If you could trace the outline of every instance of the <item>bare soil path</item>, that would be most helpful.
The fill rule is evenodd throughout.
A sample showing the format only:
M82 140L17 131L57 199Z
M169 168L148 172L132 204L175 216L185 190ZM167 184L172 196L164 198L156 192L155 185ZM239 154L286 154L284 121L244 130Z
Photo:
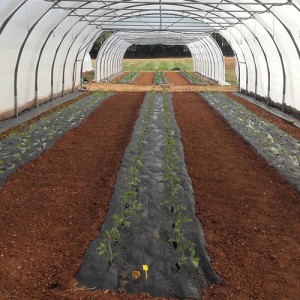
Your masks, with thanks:
M173 95L174 108L177 121L181 130L186 162L193 184L196 201L196 211L204 227L208 245L207 249L213 260L213 264L217 272L223 279L222 286L212 286L203 299L300 299L300 240L300 210L299 206L300 196L288 185L284 181L273 168L268 165L238 134L233 131L219 114L205 103L197 93L178 93Z
M165 72L165 75L167 79L169 84L180 85L182 86L186 85L190 85L189 81L187 79L182 76L181 76L179 72Z
M18 172L11 176L6 184L0 191L1 206L0 219L0 299L79 299L84 296L87 300L89 295L77 289L73 279L80 265L87 246L96 237L99 228L105 217L109 200L113 190L117 172L119 168L123 154L131 136L132 130L145 94L141 93L125 93L115 95L103 103L77 128L70 131L55 143L53 148L45 152L38 158L22 167ZM103 293L93 294L103 300Z
M90 83L86 85L87 91L101 91L128 92L149 92L153 90L159 92L163 92L164 89L166 89L170 92L237 92L237 88L234 86L227 85L229 86L211 85L213 84L207 85L203 84L199 85L156 85L150 84L152 85L124 84L100 83Z
M140 72L140 73L132 82L133 85L152 85L154 82L154 72Z

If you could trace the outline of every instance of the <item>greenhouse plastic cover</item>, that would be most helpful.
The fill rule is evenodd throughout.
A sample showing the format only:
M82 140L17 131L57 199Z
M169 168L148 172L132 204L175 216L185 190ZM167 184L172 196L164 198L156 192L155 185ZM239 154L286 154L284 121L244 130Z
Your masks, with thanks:
M126 0L122 1L110 0L105 1L81 0L76 1L66 0L0 0L0 78L1 86L0 119L16 116L24 110L78 89L81 85L84 59L89 52L95 40L106 30L115 32L105 44L105 50L99 51L96 68L96 81L106 80L122 71L122 59L128 47L134 43L149 44L154 43L187 45L194 60L194 70L220 83L224 82L224 60L218 47L211 37L211 32L218 32L228 41L236 54L239 91L249 94L285 109L300 111L300 21L300 0L186 0Z

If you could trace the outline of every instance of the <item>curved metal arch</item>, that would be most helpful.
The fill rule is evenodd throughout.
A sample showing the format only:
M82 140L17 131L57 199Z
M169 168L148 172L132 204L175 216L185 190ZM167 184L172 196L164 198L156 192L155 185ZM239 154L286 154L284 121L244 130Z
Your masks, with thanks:
M65 73L66 65L70 51L78 37L85 31L83 30L79 32L74 38L67 51L64 62L63 66L62 83L62 96L64 96L64 92L65 78ZM89 33L86 34L88 35L96 29L94 28L92 28ZM85 27L86 30L89 27Z
M199 73L204 76L206 76L207 75L205 70L207 66L207 53L203 52L203 49L200 49L198 44L199 42L197 41L192 43L191 42L188 46L187 44L188 47L193 49L193 53L194 52L196 57L199 57L199 60L198 58L196 59L199 69L199 64L203 71ZM192 50L190 50L191 52L192 54ZM194 70L197 71L197 70L198 69Z
M271 7L267 7L265 4L258 0L256 0L257 4L259 4L266 9L266 11L270 12L283 26L289 35L298 53L298 54L300 58L300 52L296 42L293 36L288 28L279 18L271 9L272 7L284 5L282 3L277 5L275 4L274 3ZM230 1L226 1L226 2L238 7L241 9L245 12L249 13L249 12L245 6L248 4L242 3L237 3ZM245 18L239 18L237 17L233 14L225 10L221 10L224 12L240 21L244 19ZM217 16L224 21L227 22L224 18L211 11L210 14ZM200 3L203 5L208 7L215 8L215 7L205 3ZM262 22L262 20L257 19L258 22L267 30L265 26ZM191 7L184 4L178 4L178 6L189 7ZM212 19L205 17L207 18L202 18L202 22L205 19L209 20L214 22L214 20L210 20ZM125 9L117 9L119 10L114 10L116 11L123 10ZM233 24L228 22L232 27ZM129 7L129 8L134 7L136 6L130 6ZM295 7L299 10L295 5L293 6ZM167 3L163 5L168 5ZM137 5L137 6L141 6L142 5ZM258 14L262 14L260 13L255 13ZM251 4L249 5L253 5L255 4ZM203 17L201 16L199 15L199 17Z
M114 9L114 10L110 8L113 12L125 11L125 13L117 16L119 17L125 15L127 15L126 9L131 9L135 7L139 7L142 6L144 7L150 5L154 5L150 3L148 4L140 5L133 5L129 6L129 5L125 8L120 8ZM213 9L209 13L214 15L221 19L223 19L223 17L218 15L215 13L213 11L216 7L212 5L206 4L208 3L202 3L200 2L198 3L211 8ZM195 7L184 4L179 4L181 3L177 4L176 5L177 6L187 7L189 8L198 9ZM201 15L195 14L195 20L198 20L197 17L201 17L203 21L204 17ZM105 14L95 18L93 21L94 22L98 19L107 15ZM214 21L209 18L206 17L204 18L211 21L214 23L218 24L219 23ZM228 14L230 13L226 10L222 10L221 9L222 13L226 13ZM136 12L138 13L140 13L145 10L143 10L141 11L137 9ZM176 6L173 4L173 5L166 3L164 5ZM240 20L244 18L238 18L235 16L233 17L239 20ZM96 9L97 10L101 10L104 6L101 7ZM231 25L237 25L228 22L227 23ZM178 12L181 13L183 12L179 10ZM62 2L64 0L62 0L58 2ZM91 12L88 14L85 15L88 16ZM114 4L118 4L120 3L116 3ZM179 16L183 16L181 15L179 14ZM177 12L176 10L173 11ZM114 16L112 19L115 18ZM246 11L247 13L249 12L247 11ZM146 12L145 16L147 14ZM226 1L229 2L231 1ZM232 4L235 5L237 4Z
M205 11L207 13L213 14L212 13L216 14L215 9L217 8L219 12L224 13L228 13L228 10L217 7L220 5L229 4L234 6L238 6L235 2L226 0L220 1L220 3L213 3L218 5L216 6L215 6L210 3L205 3L196 0L191 3L182 3L178 2L174 3L161 3L165 6L170 6L175 7L173 6L185 7L201 11L204 11L202 8L202 10L197 7L191 4L200 4L206 7L211 8L211 11ZM109 3L109 9L114 12L124 11L137 7L146 8L149 6L157 5L159 3L144 3L146 2L141 3L132 1L133 6L128 2L125 3L129 5L119 8L113 8L114 5L119 5L120 2ZM100 10L102 15L104 7L105 9L108 5L103 3L103 6L97 8L97 10ZM233 16L238 20L247 19L247 17L241 17ZM205 16L197 15L198 17L202 18L202 23L204 19L210 19ZM283 5L282 3L278 4L274 3L272 6L279 6ZM249 13L249 10L244 11L249 14L251 18L251 13ZM224 16L217 15L221 20ZM138 10L137 8L137 12L141 12L146 10ZM112 20L115 18L120 16L113 17L108 20ZM94 21L96 21L100 17L95 17ZM251 3L251 5L255 5L260 3ZM270 8L266 7L266 11L269 11ZM106 15L104 13L101 17ZM63 1L57 1L62 3ZM245 5L246 3L240 3ZM155 9L149 9L150 11ZM183 12L180 9L179 12ZM164 8L162 11L166 10ZM260 11L256 13L261 13ZM257 2L257 0L253 0Z
M207 42L211 44L211 49L215 54L214 58L216 62L215 65L218 67L216 68L215 69L215 81L221 82L220 78L218 56L221 54L222 54L223 61L222 59L223 69L224 67L224 60L222 52L220 48L216 42L211 38L209 38L208 37ZM222 78L223 81L225 81L225 78ZM220 59L221 57L221 56L219 57Z
M298 54L299 60L300 58L300 50L295 40L293 35L289 29L275 13L270 10L272 14L281 24L285 29L292 41L292 43L293 43ZM265 4L258 0L255 0L259 3L264 7L266 7L266 5ZM291 1L287 2L290 3L291 3ZM299 8L298 10L300 11ZM294 7L296 7L295 5Z
M286 87L287 80L285 68L286 61L281 52L281 45L279 48L279 46L266 27L263 21L263 16L262 18L258 17L257 20L270 36L271 37L276 48L279 54L283 70L284 78L283 83L284 81L283 94L283 106L284 108L284 103ZM290 27L286 25L280 16L277 15L272 12L271 7L267 7L265 3L260 2L262 1L254 1L258 4L268 9L268 11L274 15L274 16L283 27L289 35L290 36L292 41L299 56L300 50L299 52L299 47L295 41L294 36L289 29ZM224 2L229 3L238 7L238 6L242 7L245 11L249 13L249 11L247 11L246 4L244 3L240 3L239 5L235 2L225 0ZM266 63L269 71L269 66L268 61L266 57L266 53L264 52L263 48L260 43L260 45L264 54ZM294 3L290 3L290 1L285 2L291 4L299 11L300 11L298 7ZM269 75L268 90L268 94L270 91L270 77ZM14 11L14 12L18 11L18 9L27 1L24 1L20 4L19 8ZM83 28L82 29L82 33L86 28L88 26L92 24L90 23ZM2 31L5 27L4 22L2 26L1 25L1 29ZM242 19L235 16L237 21ZM75 11L79 8L76 5L76 8L72 11ZM71 13L67 13L66 17L70 16ZM228 14L228 10L227 12L226 9L222 10ZM259 37L255 35L258 41L259 41ZM193 1L196 3L200 3L199 1ZM202 20L206 19L201 16ZM233 25L235 25L229 22L228 24ZM218 16L221 20L223 18L219 16ZM246 26L245 22L243 22L244 26ZM220 4L224 4L221 1ZM212 14L213 12L214 11L209 12ZM60 1L58 2L64 2L62 1L64 0ZM282 3L278 5L283 5ZM71 46L70 50L73 47ZM59 24L62 22L61 20ZM249 46L250 48L253 46ZM256 79L257 81L257 77L256 75ZM205 4L202 3L204 6ZM252 2L251 5L253 5ZM99 8L96 9L99 10ZM191 16L188 17L191 18Z
M258 22L265 30L269 35L271 38L279 54L281 62L283 73L284 80L283 81L283 96L282 100L283 104L283 111L284 109L285 98L286 84L286 73L282 54L274 38L270 32L267 28L260 20L256 19ZM245 8L240 5L236 4L239 7L244 10ZM248 91L248 75L247 78L247 85L246 91ZM274 13L272 12L271 12L272 14ZM256 34L255 36L257 37ZM244 23L243 24L244 26Z
M66 14L56 25L56 26L49 31L48 35L43 44L40 50L39 57L38 55L38 60L36 65L35 74L35 104L37 108L38 106L38 75L39 67L43 52L48 42L48 41L55 30L59 27L61 23L69 17L69 14ZM49 10L53 9L53 7L52 6ZM70 32L71 28L70 30L67 32ZM53 99L52 95L51 98L52 99ZM28 0L24 1L26 2Z
M118 4L119 4L119 2L117 3L110 3L109 8L113 11L126 11L126 8L145 6L153 5L154 3L145 4L143 5L138 4L140 5L127 6L113 10L112 6ZM218 3L220 4L224 4L224 2L225 1L228 5L229 4L240 7L244 12L249 13L249 10L242 6L248 4L242 3L238 4L234 2L225 0L222 2ZM196 1L192 1L197 4L201 4L204 6L212 8L212 11L208 12L213 15L213 11L217 7L215 6L210 5L207 3L203 3ZM269 12L273 13L270 9L274 6L280 6L284 4L282 3L279 4L273 3L273 5L269 7L267 7L264 5L262 6L266 8L266 11L271 11ZM197 8L193 6L191 7L188 5L178 3L180 4L176 4L176 6L183 6L192 8L197 9ZM231 14L235 18L238 20L241 20L245 18L238 18L238 17ZM106 6L108 6L106 4L102 6L97 9L100 10ZM222 12L228 14L228 11L222 8ZM205 19L209 19L202 16L198 16L202 18L202 22ZM262 5L260 1L256 0L257 4L258 4ZM218 18L223 19L223 17L218 15L217 14ZM166 3L164 5L172 5L170 4ZM251 3L252 7L255 3ZM227 22L231 25L233 25L234 24ZM257 14L258 14L262 12L257 12ZM93 19L97 21L97 18ZM171 6L175 6L175 4L174 4ZM58 1L61 2L63 1Z
M249 74L248 67L244 52L243 51L235 37L234 37L230 31L225 31L225 35L227 32L228 34L231 38L231 40L226 39L228 40L227 41L235 53L235 55L238 61L238 68L239 72L238 83L238 89L240 93L241 91L241 69L240 64L244 64L246 69L246 90L248 90L248 86ZM232 43L232 39L233 39L239 50L239 53L241 53L243 57L243 61L240 61L239 58L239 54L235 51L235 47ZM224 38L226 38L225 36Z
M283 98L282 103L283 101L283 108L284 106L285 100L286 82L286 75L284 65L283 67L284 78L283 89ZM235 5L243 10L243 11L248 12L246 8L241 5L234 3L234 5ZM265 25L263 24L262 20L257 19L257 20L267 32L269 32ZM298 47L293 38L293 36L291 36L294 44L299 54L299 50ZM278 19L278 17L268 8L264 5L262 5L266 8ZM284 28L288 31L290 36L291 34L287 27L283 24ZM232 16L233 17L237 17L232 14L226 11L226 13ZM278 45L276 45L277 50L280 51ZM276 44L276 43L273 37L272 38L274 43ZM221 20L223 18L219 16L218 16ZM282 59L282 55L280 52L280 56ZM257 2L261 4L260 1L257 1ZM251 52L252 54L252 50L250 50ZM241 20L241 18L238 19ZM281 20L280 21L282 24ZM232 25L231 22L230 24ZM283 65L283 60L282 63ZM248 87L248 82L247 85ZM217 15L216 13L215 15Z
M85 38L77 51L76 57L74 61L72 74L72 89L73 93L75 91L76 75L76 67L79 55L83 52L83 54L80 66L81 66L82 66L82 68L80 67L80 85L82 90L82 71L83 65L83 61L86 55L86 52L92 42L93 41L99 37L102 33L104 31L95 29L96 31L96 33L91 32L90 35L85 37ZM86 40L88 40L88 41L85 45ZM92 34L92 37L89 36L91 36Z
M282 55L280 51L279 50L278 46L275 41L274 38L268 30L264 24L262 24L260 20L256 19L259 23L266 31L267 32L268 32L271 37L274 44L277 49L280 53L280 57L282 57ZM246 9L243 7L241 6L243 5L241 5L235 4L242 9ZM284 61L281 61L281 62L284 70L283 62ZM244 22L242 23L245 27L246 26ZM259 39L256 35L254 36L258 39ZM238 30L237 26L234 27ZM284 86L284 91L285 89L285 88ZM256 1L259 2L261 1ZM285 82L284 85L285 86ZM272 13L273 15L273 12ZM285 71L284 72L285 74Z
M259 22L263 27L269 35L273 41L274 44L277 50L280 57L282 68L284 80L283 78L283 86L282 105L282 110L284 113L285 109L285 100L286 94L287 78L286 73L285 66L282 53L281 52L278 45L275 40L274 36L271 33L261 22L263 20L259 21L258 19ZM295 48L298 53L298 57L300 53L299 48L297 44L294 39L294 37L286 25L281 21L275 13L270 10L270 11L275 18L279 21L290 37ZM259 0L256 1L265 7L266 7L266 5L261 3ZM295 6L293 7L296 7L299 12L300 12L300 10Z
M245 28L250 32L258 43L259 46L262 52L263 53L267 68L268 81L267 90L267 105L269 105L270 99L270 89L271 81L270 68L268 58L264 49L262 46L260 39L254 34L252 30L248 25L244 23ZM257 86L257 81L256 84ZM256 94L255 95L256 97Z
M85 6L86 5L88 4L87 3L83 4L80 6L75 8L75 6L73 11L75 11L81 7ZM194 7L190 7L189 5L181 5L183 6L192 8ZM102 8L95 8L94 12L95 11L96 11ZM202 16L201 15L203 21L203 19L208 19L210 18L205 18ZM222 17L218 16L220 19L224 19ZM204 5L210 7L210 5L206 5L208 4ZM92 11L92 8L90 13L92 13L93 9ZM228 12L224 10L224 12L228 13ZM121 9L119 10L123 10L125 9ZM89 22L92 23L92 21ZM228 23L231 24L233 23ZM60 2L62 2L61 0ZM139 4L138 6L140 6ZM211 11L210 13L212 13ZM70 15L69 13L68 15ZM215 15L217 15L216 13ZM190 17L189 15L188 17ZM235 4L236 6L236 3Z
M241 34L247 46L247 47L249 50L251 54L253 60L255 71L255 80L254 84L255 94L255 98L256 100L257 92L257 81L258 83L257 65L256 59L252 50L245 36ZM241 33L241 31L236 27L235 29L239 32ZM247 87L246 93L250 92L248 90L248 84Z
M115 55L115 59L118 63L118 67L117 65L113 71L113 75L114 74L120 73L120 69L124 69L122 67L120 68L119 64L122 60L127 50L131 45L130 43L124 41L124 43L121 43L116 50ZM112 64L114 60L112 58L111 63ZM111 64L111 69L113 66L113 64L112 66ZM126 48L125 46L126 44ZM124 52L124 54L122 53ZM123 57L122 55L123 54Z
M94 42L98 37L99 36L101 35L97 33L93 38L94 39L91 39L84 53L83 57L85 57L87 53L92 47ZM83 87L83 79L82 75L83 71L83 59L81 63L80 74L80 78L81 90Z
M28 40L32 32L37 25L51 9L50 7L50 9L43 13L31 27L28 31L26 36L19 50L19 51L15 67L14 80L14 109L15 117L18 117L19 113L18 108L18 88L17 90L18 82L18 71L21 58L23 51Z
M119 52L117 54L117 58L121 63L123 60L123 58L125 54L128 49L132 44L131 43L127 41L122 41L122 40L118 42L119 46L117 44L115 50L111 48L110 50L111 52L115 51ZM119 72L113 72L111 68L110 67L111 72L109 74L108 79L108 81L110 77L115 75ZM113 59L109 62L112 64ZM120 68L123 69L123 66ZM107 67L108 69L108 64Z
M58 47L56 49L53 60L51 70L51 100L54 100L54 70L57 56L61 46L71 31L72 31L73 27L66 32L58 45ZM76 35L78 36L81 32L81 31Z
M16 7L10 15L5 19L0 28L0 36L4 30L9 22L18 11L27 1L28 0L24 0L24 1L20 3L20 5Z
M38 73L40 61L43 53L43 51L47 43L51 36L53 31L57 29L63 21L67 19L70 15L70 13L68 13L65 17L60 20L57 24L49 33L41 49L39 56L38 62L36 68L35 82L36 106L38 106L38 85L37 83L38 79ZM68 34L72 31L73 27L71 27L65 34L61 42L66 38ZM52 79L54 69L54 65L51 70L51 77ZM78 24L81 20L80 18L75 22L74 26ZM82 31L84 31L86 27L92 24L90 23L85 27L84 28L83 26ZM53 101L53 92L52 90L51 93L51 98ZM54 57L54 62L55 64L56 57L56 53ZM86 4L82 4L78 9L79 9ZM53 84L51 84L51 89L53 90ZM60 44L59 46L58 48L60 47ZM58 49L55 50L57 50L58 53Z
M119 51L120 47L122 47L123 41L122 39L117 38L115 41L115 42L107 51L104 57L105 79L107 79L109 82L109 78L114 75L114 73L112 69L112 62L118 51Z
M124 41L121 45L120 43L119 51L117 52L116 53L116 59L118 62L118 67L116 69L115 73L120 73L123 69L123 58L126 52L131 45L130 43Z
M114 35L111 35L105 42L99 51L96 59L95 72L95 82L97 82L101 81L101 77L99 77L97 76L101 74L98 74L98 64L102 65L101 64L104 56L103 54L105 54L106 48L108 48L110 44L112 44L116 38ZM100 60L99 62L99 58L100 56ZM100 78L99 80L97 79Z
M127 37L133 34L129 32L123 32L118 35L118 33L112 35L106 42L99 51L97 60L96 69L97 74L96 79L97 81L109 78L114 72L111 64L117 59L117 53L114 58L110 57L117 51L120 44L120 41L124 40L128 42ZM214 80L224 80L219 77L220 74L219 69L219 59L221 59L222 53L220 49L215 42L209 35L205 35L199 40L194 41L194 46L190 46L196 48L201 47L206 58L208 70L206 76L211 78ZM134 37L130 37L130 43L126 46L128 47L132 44L139 43L140 37L142 40L147 39L143 35L139 33ZM196 51L191 51L192 57L193 55L193 60L197 62ZM99 72L103 74L99 76ZM218 48L220 53L217 53ZM163 39L164 37L159 37ZM170 37L165 37L167 39Z
M212 48L211 48L215 53L216 54L215 57L217 59L216 63L217 67L217 74L216 78L218 78L218 83L220 80L220 73L218 61L218 56L222 61L223 69L222 76L222 80L225 81L225 70L224 63L225 65L224 58L221 48L219 46L212 37L208 38L207 41L211 44Z
M195 58L193 62L193 71L196 72L197 68L198 70L199 62L199 52L195 50L196 46L195 48L194 42L191 42L186 45L190 52L193 57L193 54Z
M199 39L198 43L203 45L204 43L204 48L203 46L204 52L205 50L208 56L209 68L209 70L208 77L214 80L215 80L215 71L213 67L213 62L215 62L214 58L214 54L213 56L210 46L209 48L206 40L205 38L200 40Z

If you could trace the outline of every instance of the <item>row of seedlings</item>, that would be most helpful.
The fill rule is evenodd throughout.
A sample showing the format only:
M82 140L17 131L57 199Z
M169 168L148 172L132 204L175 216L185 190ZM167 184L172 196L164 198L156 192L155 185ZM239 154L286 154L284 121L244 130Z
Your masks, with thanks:
M113 260L118 254L118 240L120 237L120 230L131 226L135 216L142 211L142 206L138 199L138 191L140 182L139 175L141 168L143 168L143 154L145 145L144 143L146 135L148 131L149 125L153 110L154 98L154 92L152 92L146 106L146 108L142 117L142 126L137 134L138 138L132 150L134 151L133 165L129 168L129 173L126 179L126 183L127 187L125 192L121 195L120 200L121 208L120 213L114 213L113 218L113 226L109 229L104 230L103 240L97 249L99 256L107 255L108 259L108 266L112 264Z
M139 72L137 71L133 71L131 72L119 80L118 83L123 84L128 84L132 82L139 74Z
M1 140L0 153L0 186L4 184L9 175L16 171L20 166L38 156L46 149L52 146L59 137L72 128L76 127L85 118L92 112L94 108L107 98L108 94L107 92L96 92L91 95L86 97L83 99L65 107L63 107L35 122L32 122L29 126L25 127L20 130L13 131L6 137Z
M249 143L257 150L259 154L267 160L271 165L275 167L278 171L289 183L295 187L298 192L300 191L300 142L278 127L274 124L265 120L249 110L243 105L238 103L229 97L222 93L202 93L203 98L225 118L232 128L236 131Z
M176 263L176 267L179 271L185 263L187 264L191 262L195 269L199 268L200 258L196 256L195 244L184 235L182 228L186 223L192 222L192 219L188 218L185 214L186 207L180 203L178 198L181 187L181 180L178 174L178 163L180 159L177 152L177 144L174 135L174 130L171 119L172 115L170 105L169 94L164 91L164 100L163 113L165 129L166 130L164 143L165 145L165 179L169 192L169 198L164 201L164 204L170 209L171 217L171 226L173 229L173 238L169 240L173 245L174 249L179 253L179 258Z
M160 70L161 71L156 71L155 73L154 80L154 84L167 84L168 82L166 77L165 76L164 72Z
M181 73L180 74L188 80L190 84L202 84L205 82L202 80L197 76L191 73L184 70L183 70L179 72Z

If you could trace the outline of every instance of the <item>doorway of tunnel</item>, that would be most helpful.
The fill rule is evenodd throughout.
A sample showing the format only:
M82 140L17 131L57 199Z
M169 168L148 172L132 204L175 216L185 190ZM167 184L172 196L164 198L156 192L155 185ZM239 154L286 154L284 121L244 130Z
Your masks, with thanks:
M152 44L131 44L125 51L122 62L122 72L142 72L149 71L153 72L158 71L179 71L181 70L189 72L195 71L195 60L188 45L176 44L159 44L152 40ZM216 42L224 57L225 77L225 81L233 85L237 85L236 58L234 53L229 43L218 33L214 32L209 35ZM101 51L108 39L112 36L113 32L109 31L104 31L95 42L90 52L91 62L92 69L84 70L82 76L84 82L88 82L95 81L95 70L97 58L101 55Z

